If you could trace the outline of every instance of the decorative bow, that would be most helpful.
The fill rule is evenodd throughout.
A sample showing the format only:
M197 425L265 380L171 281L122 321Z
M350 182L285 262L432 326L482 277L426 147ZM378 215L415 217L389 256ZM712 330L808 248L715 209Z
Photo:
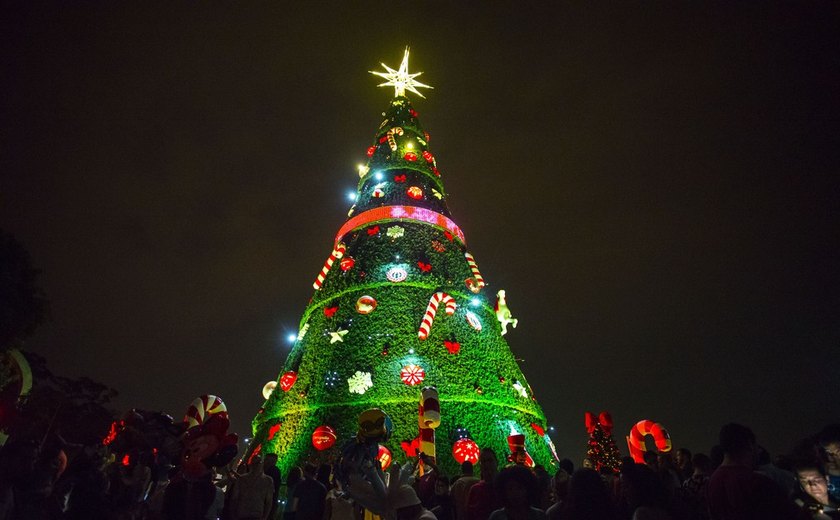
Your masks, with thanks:
M610 434L613 427L613 421L609 412L604 411L596 418L592 412L585 412L585 423L587 431L590 435L593 433L597 425L600 425L602 429L606 434Z

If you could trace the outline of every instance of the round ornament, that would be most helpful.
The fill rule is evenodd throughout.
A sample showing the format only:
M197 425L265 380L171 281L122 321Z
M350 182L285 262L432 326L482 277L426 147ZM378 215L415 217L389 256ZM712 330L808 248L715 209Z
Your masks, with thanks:
M340 262L340 269L345 272L352 268L354 266L355 262L354 258L353 258L349 256L345 256Z
M292 387L295 383L297 378L297 373L294 371L288 371L283 374L280 379L279 382L281 388L284 392L288 392Z
M335 430L331 426L322 425L315 429L312 435L312 444L317 450L322 451L330 448L335 444L337 437Z
M402 368L400 374L402 382L410 386L414 386L420 384L425 378L425 371L420 365L411 364Z
M376 147L374 146L370 146L367 150L367 156L370 157L375 153L376 149Z
M278 382L274 381L268 381L264 386L262 390L262 394L265 399L269 399L270 396L276 387Z
M418 157L416 153L414 152L406 152L404 155L404 159L411 162L417 161Z
M372 196L375 198L382 198L385 194L384 190L380 188L375 188L373 192L372 191Z
M376 460L379 461L381 467L383 471L387 470L390 465L391 465L393 457L389 449L386 447L380 444L377 452Z
M430 163L434 162L434 156L428 151L424 151L423 150L422 155L425 160Z
M401 282L407 279L408 274L406 269L403 267L397 266L389 269L386 273L386 277L389 281L397 283Z
M410 186L407 191L407 195L413 199L418 200L422 198L423 196L423 191L420 187L416 186Z
M478 462L480 451L479 447L472 439L466 438L461 438L453 444L452 455L459 464L468 461L474 464Z
M373 297L366 295L359 297L356 303L356 309L358 313L363 314L370 314L375 309L377 305L377 301Z

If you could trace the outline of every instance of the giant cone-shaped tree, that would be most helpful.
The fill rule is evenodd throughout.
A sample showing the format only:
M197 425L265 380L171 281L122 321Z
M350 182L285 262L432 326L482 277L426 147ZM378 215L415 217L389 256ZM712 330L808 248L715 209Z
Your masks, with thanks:
M492 447L502 461L510 453L507 438L513 433L525 434L525 447L536 464L552 464L556 457L552 443L545 433L545 417L508 346L494 308L497 298L473 267L463 233L451 219L441 175L415 110L404 95L393 98L368 150L368 164L361 169L356 202L334 239L331 256L315 283L315 292L301 319L299 335L279 375L277 386L254 420L251 451L277 452L281 471L308 461L318 463L338 459L342 446L355 436L360 412L378 406L394 420L394 433L386 445L396 461L405 461L412 451L404 449L418 436L418 406L423 386L435 386L439 392L442 422L436 431L436 462L452 474L457 470L452 443L462 438L470 438L480 447ZM338 434L336 443L319 451L313 445L313 433L319 426L329 426ZM441 292L453 299L443 297L425 340L420 331L432 297Z

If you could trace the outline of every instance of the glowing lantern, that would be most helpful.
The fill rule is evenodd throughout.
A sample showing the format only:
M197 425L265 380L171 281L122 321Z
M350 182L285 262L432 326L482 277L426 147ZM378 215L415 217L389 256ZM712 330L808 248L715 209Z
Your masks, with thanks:
M407 191L407 195L413 199L418 200L422 198L423 196L423 192L421 188L417 186L410 186Z
M410 386L418 385L425 379L425 370L419 365L410 364L402 368L400 373L402 382Z
M468 461L474 464L478 462L480 450L478 445L471 439L467 438L461 438L453 444L452 454L459 465L466 461Z
M295 383L297 378L297 373L294 371L288 371L283 374L280 379L279 382L281 388L284 392L288 392L292 387Z
M376 458L377 461L379 461L383 471L388 469L392 462L392 454L388 448L380 444Z
M330 426L322 425L315 429L312 435L312 444L317 450L322 451L330 448L335 444L337 437L336 432Z

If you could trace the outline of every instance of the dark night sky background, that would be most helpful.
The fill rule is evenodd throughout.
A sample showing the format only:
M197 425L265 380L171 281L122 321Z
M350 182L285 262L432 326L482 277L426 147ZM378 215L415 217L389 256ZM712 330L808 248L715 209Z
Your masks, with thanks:
M548 417L561 455L579 461L585 451L584 411L612 411L619 443L634 421L646 418L665 424L676 445L708 452L722 424L735 419L754 427L760 441L776 453L840 417L840 280L838 276L838 151L840 147L840 8L837 3L739 5L678 2L542 7L508 4L371 3L295 4L169 3L22 2L3 6L0 117L0 227L14 234L31 253L52 306L52 317L27 344L63 375L86 375L119 389L118 408L161 409L179 418L194 397L207 392L224 397L238 432L247 434L265 382L276 377L320 269L349 207L346 197L392 92L366 71L399 63L404 45L412 45L411 68L435 88L424 100L412 97L444 176L451 210L493 291L504 287L520 326L506 336Z

